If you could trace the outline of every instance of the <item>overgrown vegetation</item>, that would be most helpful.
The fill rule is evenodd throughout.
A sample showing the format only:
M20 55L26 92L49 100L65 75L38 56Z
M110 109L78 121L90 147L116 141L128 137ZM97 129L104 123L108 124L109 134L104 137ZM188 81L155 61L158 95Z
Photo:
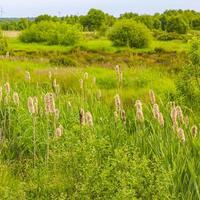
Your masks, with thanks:
M28 43L35 42L45 42L50 45L52 45L59 44L68 46L69 45L73 45L77 43L80 39L81 35L80 34L81 27L77 25L75 26L64 23L56 22L41 21L36 24L34 24L28 29L22 32L22 33L20 37L21 41Z
M8 44L6 39L3 35L2 31L0 29L0 54L5 54L8 48Z
M200 76L200 40L198 39L194 39L191 43L191 48L189 52L189 60L188 64L184 67L182 72L179 77L177 81L177 86L180 96L183 98L184 102L188 102L194 106L196 106L199 104L200 90L200 84L199 80Z
M18 198L22 199L68 199L75 198L80 199L84 198L91 199L108 199L112 198L121 199L171 199L180 197L182 199L198 199L198 188L193 186L199 183L199 175L200 167L198 160L195 160L198 153L199 136L193 125L198 122L192 112L183 106L167 102L173 98L169 96L169 82L164 84L156 82L152 85L153 81L158 81L157 73L150 70L146 73L138 69L138 73L134 70L124 68L124 70L118 66L113 69L90 68L86 69L71 69L55 68L47 69L42 66L38 67L21 63L21 71L17 67L20 63L12 62L12 66L7 67L6 62L2 61L1 73L6 74L1 81L1 112L0 116L1 138L1 162L4 167L3 177L5 181L0 183L2 189L2 199ZM161 85L167 89L163 89L166 99L160 100L151 90L149 98L145 92L141 101L139 95L142 90L147 89L150 85L161 90ZM10 83L6 81L7 75L15 72L15 76L10 77ZM195 130L190 132L191 127ZM164 80L161 76L160 81Z

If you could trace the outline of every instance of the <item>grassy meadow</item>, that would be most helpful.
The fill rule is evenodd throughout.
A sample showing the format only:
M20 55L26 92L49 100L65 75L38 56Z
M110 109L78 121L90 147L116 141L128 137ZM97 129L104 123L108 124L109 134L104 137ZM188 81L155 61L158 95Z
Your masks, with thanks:
M200 138L198 132L200 114L199 109L195 109L195 105L189 105L180 98L177 88L177 82L183 68L188 62L187 52L190 48L189 42L181 40L161 41L153 39L149 47L143 48L117 47L105 37L82 39L77 44L65 46L59 45L48 45L44 43L24 43L17 37L18 33L8 33L7 38L9 54L1 56L0 63L0 200L68 200L91 200L95 199L102 200L113 199L134 200L138 199L145 200L200 200L200 165L198 159L200 155Z

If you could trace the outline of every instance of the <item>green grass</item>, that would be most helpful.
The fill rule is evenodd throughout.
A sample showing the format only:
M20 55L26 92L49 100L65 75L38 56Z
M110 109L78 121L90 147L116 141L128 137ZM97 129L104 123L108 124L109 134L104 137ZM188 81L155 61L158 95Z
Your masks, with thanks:
M108 40L103 38L101 39L86 40L82 41L74 46L65 46L55 45L51 46L44 44L35 43L31 43L27 44L28 43L22 43L19 39L15 38L9 38L8 40L9 46L9 50L12 51L12 50L19 51L29 51L27 52L36 51L49 51L68 52L74 48L77 47L85 50L94 51L110 52L113 53L119 51L127 50L129 48L123 47L117 47L113 46L111 41ZM151 44L149 48L139 49L132 49L132 51L136 53L147 52L153 52L155 48L161 48L165 51L170 52L178 51L177 52L187 51L189 46L188 44L182 41L158 41L154 40Z
M167 97L169 93L175 93L174 77L161 69L141 67L133 69L123 68L123 82L119 85L115 70L99 67L77 68L51 68L46 64L3 60L0 64L2 77L0 85L3 86L3 93L0 103L0 123L1 133L0 180L0 196L2 200L11 199L29 200L78 199L168 199L195 200L200 198L199 190L200 178L200 165L198 160L200 139L191 137L190 127L198 122L193 113L182 105L184 116L188 115L190 119L189 125L181 123L178 118L178 125L184 129L186 142L182 143L177 134L172 127L172 121L170 117L170 105ZM159 121L153 117L152 108L148 94L150 87L156 91L156 100L164 117L164 127L160 126ZM55 104L60 113L45 115L44 95L50 92L54 94ZM79 113L80 107L92 114L93 126L85 125L80 125ZM39 109L37 114L28 113L28 97L37 97ZM136 99L141 99L143 104L144 122L138 122L135 107ZM60 92L55 93L55 88L47 75L50 69L60 88ZM118 118L114 118L114 112L119 107L125 110L126 118L121 118L121 112L118 110ZM18 92L20 101L19 106L15 105L12 96L14 92ZM25 70L29 70L31 74L31 80L27 82L24 78ZM120 94L121 104L115 105L114 96L118 93ZM4 85L7 80L11 85L11 93L7 93ZM62 124L62 137L56 137L55 132ZM80 78L84 80L84 86L81 91L79 83ZM100 88L102 92L102 98L96 96ZM88 79L84 79L84 73L89 73ZM94 75L96 79L96 84L92 83Z

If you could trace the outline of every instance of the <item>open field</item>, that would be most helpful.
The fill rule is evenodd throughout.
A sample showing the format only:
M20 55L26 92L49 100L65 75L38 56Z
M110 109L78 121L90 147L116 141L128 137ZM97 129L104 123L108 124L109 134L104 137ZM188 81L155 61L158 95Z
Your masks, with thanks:
M3 35L8 38L16 38L20 35L20 31L3 31Z
M95 39L87 41L82 41L74 46L66 46L68 47L57 45L53 45L49 46L49 45L35 43L29 44L24 43L20 42L18 38L12 37L14 38L9 38L8 43L9 41L9 50L12 51L50 51L67 52L73 49L74 48L79 48L90 51L98 51L109 52L113 53L119 51L123 51L127 49L126 47L118 48L120 47L113 47L112 42L106 39ZM189 46L187 42L182 41L178 40L168 41L155 41L157 40L153 41L150 47L141 49L132 49L131 51L136 52L134 53L150 52L154 52L156 48L158 49L160 48L167 52L175 52L173 51L182 52L187 51Z

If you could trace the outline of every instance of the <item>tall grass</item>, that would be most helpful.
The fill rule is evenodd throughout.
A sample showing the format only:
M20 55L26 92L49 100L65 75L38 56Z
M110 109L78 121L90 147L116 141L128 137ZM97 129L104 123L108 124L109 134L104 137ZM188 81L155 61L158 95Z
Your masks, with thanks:
M2 91L0 98L0 131L1 135L0 152L0 164L1 168L0 173L0 193L1 199L137 199L200 199L200 165L198 159L200 152L199 147L200 141L198 133L198 121L191 110L181 105L161 99L151 89L150 96L146 96L145 101L139 100L140 96L125 104L126 80L127 76L119 66L107 73L112 75L115 86L112 91L112 101L108 101L110 90L103 90L103 85L98 88L99 79L94 77L92 73L80 73L76 78L76 87L62 87L62 79L58 78L57 69L52 69L50 75L47 69L43 75L47 78L38 82L35 74L26 72L24 80L7 82L5 75L1 85Z

